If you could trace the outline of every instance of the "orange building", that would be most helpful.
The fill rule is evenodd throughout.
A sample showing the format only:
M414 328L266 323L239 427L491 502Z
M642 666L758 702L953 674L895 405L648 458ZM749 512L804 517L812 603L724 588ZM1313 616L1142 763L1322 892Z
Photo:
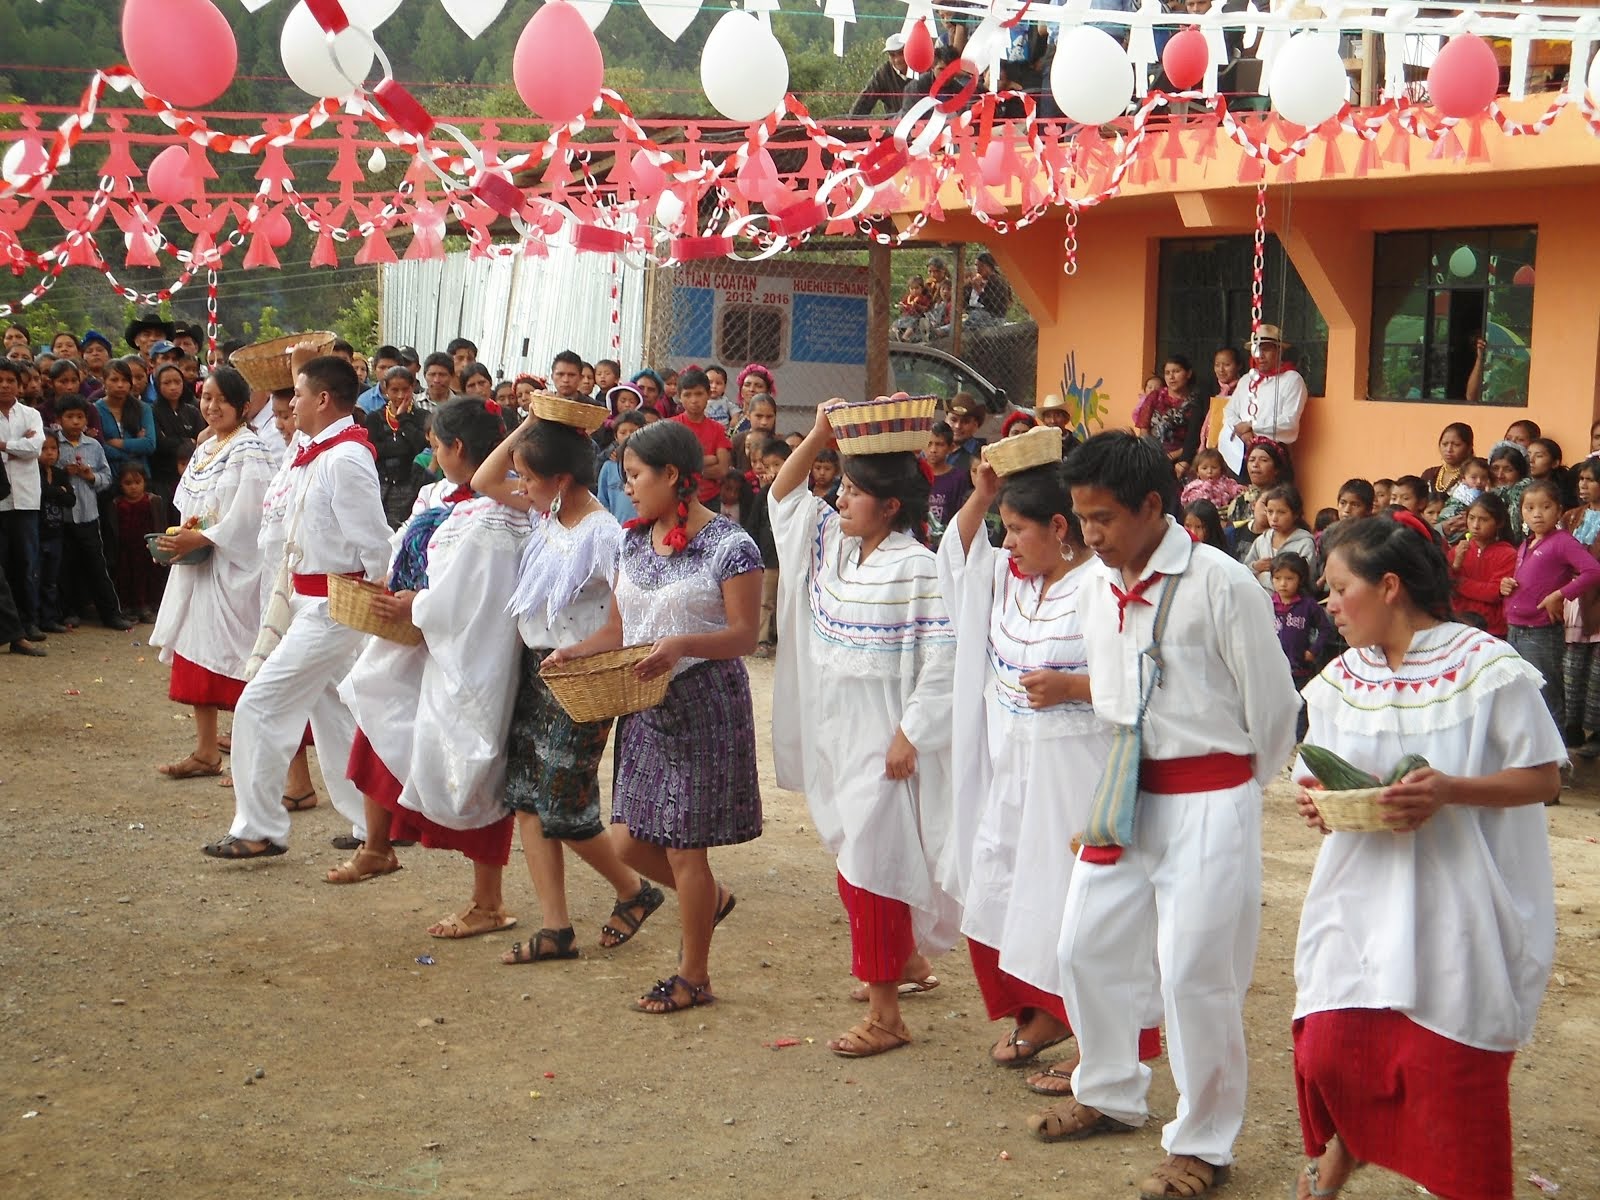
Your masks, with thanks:
M1282 326L1312 391L1294 455L1308 510L1334 504L1337 486L1348 476L1393 477L1434 465L1439 430L1457 419L1472 425L1482 455L1518 417L1530 417L1561 444L1569 464L1586 457L1600 400L1600 142L1572 104L1539 136L1508 137L1486 123L1480 161L1430 156L1430 143L1412 138L1408 164L1382 161L1355 177L1362 142L1348 132L1333 139L1337 161L1319 138L1284 183L1285 168L1267 168L1269 235L1263 320ZM1000 237L970 215L954 188L941 198L946 216L938 236L985 242L1040 326L1038 392L1057 391L1068 375L1078 391L1100 398L1105 427L1126 426L1144 378L1159 371L1162 355L1183 350L1206 379L1214 347L1246 344L1250 325L1249 269L1255 224L1256 184L1239 182L1242 150L1220 135L1208 161L1161 161L1159 179L1136 185L1080 217L1076 275L1065 275L1064 222L1060 208L1036 224ZM1534 121L1556 97L1548 94L1501 106L1515 120ZM1487 341L1478 401L1466 401L1478 337ZM1393 131L1378 140L1387 152Z

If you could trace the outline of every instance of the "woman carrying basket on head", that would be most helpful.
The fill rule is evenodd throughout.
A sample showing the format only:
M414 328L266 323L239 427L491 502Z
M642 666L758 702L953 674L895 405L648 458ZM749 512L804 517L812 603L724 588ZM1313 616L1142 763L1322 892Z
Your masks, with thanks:
M934 417L931 400L922 414L910 397L893 397L870 406L820 405L813 429L775 477L768 500L779 559L779 650L775 693L795 697L791 719L773 724L774 757L781 785L805 792L819 835L837 860L839 894L850 919L853 972L865 987L868 1014L828 1047L842 1057L865 1057L898 1049L912 1041L898 1002L902 983L924 990L934 985L927 956L948 950L959 934L960 906L949 871L940 871L949 820L951 689L956 639L941 595L934 556L913 534L924 532L931 478L909 446L925 444ZM838 512L804 486L814 460L835 435L829 411L846 411L858 409L867 445L908 446L890 453L852 453L846 440ZM909 419L883 418L882 426L909 426L903 442L872 433L871 413L911 412Z
M641 681L672 675L664 699L654 707L622 717L617 724L611 832L624 863L678 894L683 939L674 974L660 981L635 1003L638 1011L661 1015L714 1003L708 959L713 929L734 909L735 895L719 884L709 864L708 849L754 840L762 829L751 690L742 658L755 650L763 566L759 550L744 529L706 509L696 500L704 451L691 429L664 420L631 435L622 455L627 488L640 515L626 527L610 620L596 635L558 653L561 662L625 646L651 645L651 653L631 669Z
M540 926L531 941L514 945L501 959L508 965L578 958L576 936L567 908L563 848L571 850L613 886L617 901L601 934L602 949L625 944L665 899L662 892L622 863L601 816L598 771L613 721L579 723L570 719L539 672L545 661L561 662L570 650L610 625L615 607L613 588L622 541L620 524L593 496L594 456L588 430L558 419L575 411L571 404L545 408L546 397L534 396L529 416L480 467L473 483L488 493L504 488L508 469L514 469L518 482L508 502L532 513L532 532L523 552L508 610L515 616L523 647L507 746L506 806L515 814L524 855L540 907ZM587 405L601 418L605 409Z
M501 431L499 414L479 398L458 398L436 410L428 438L450 488L435 506L413 516L397 534L388 594L371 600L373 613L388 620L414 623L424 642L411 647L382 637L371 637L339 692L358 722L347 774L365 795L367 841L348 862L328 872L328 883L352 883L401 869L392 844L413 838L429 848L460 850L474 865L474 885L470 905L428 928L435 938L464 938L511 928L517 921L505 911L501 881L510 850L512 823L503 806L506 732L515 686L515 624L503 607L515 583L515 563L528 530L524 515L472 490L472 474L493 449Z
M1360 1163L1378 1163L1451 1200L1500 1200L1513 1194L1509 1076L1515 1050L1530 1039L1555 952L1553 884L1543 803L1559 793L1563 738L1540 698L1541 677L1506 642L1449 619L1451 586L1445 562L1420 518L1404 514L1340 523L1326 550L1330 614L1351 647L1305 688L1310 745L1332 752L1380 780L1410 765L1376 800L1386 832L1333 832L1323 841L1303 909L1297 946L1294 1057L1303 1141L1312 1160L1297 1182L1299 1199L1336 1197ZM1327 834L1338 816L1301 763L1299 809L1311 827Z

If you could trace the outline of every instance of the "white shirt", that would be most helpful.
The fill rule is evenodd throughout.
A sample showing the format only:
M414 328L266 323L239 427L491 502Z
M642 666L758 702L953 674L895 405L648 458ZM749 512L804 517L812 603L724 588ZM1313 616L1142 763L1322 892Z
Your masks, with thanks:
M290 469L292 487L287 524L295 529L290 568L298 574L346 574L360 571L369 579L384 579L389 557L391 531L385 517L373 455L368 447L352 442L329 449L305 467ZM310 439L312 445L326 442L354 424L352 417L342 417Z
M1097 562L1083 570L1093 572L1078 592L1095 711L1105 721L1131 726L1138 713L1142 653L1151 645L1156 609L1173 576L1182 573L1182 582L1173 600L1161 646L1164 670L1160 686L1153 688L1143 724L1142 758L1160 760L1224 753L1254 757L1254 778L1264 786L1289 760L1300 702L1276 635L1271 601L1249 569L1212 547L1195 544L1184 529L1168 517L1167 530L1140 577L1158 573L1168 576L1143 595L1149 604L1127 604L1124 630L1119 633L1118 606L1110 585L1123 586L1121 571Z
M1308 398L1308 389L1302 376L1290 367L1277 374L1263 379L1254 368L1247 372L1237 384L1224 409L1224 428L1229 431L1242 422L1250 422L1254 435L1286 444L1296 442L1301 417Z
M252 430L256 432L265 450L275 466L282 463L287 448L284 439L275 426L273 408L270 399L248 422Z
M11 487L11 494L0 502L0 511L37 511L41 504L41 478L37 461L43 446L43 423L39 412L18 400L8 413L0 413L0 439L7 447L1 456Z

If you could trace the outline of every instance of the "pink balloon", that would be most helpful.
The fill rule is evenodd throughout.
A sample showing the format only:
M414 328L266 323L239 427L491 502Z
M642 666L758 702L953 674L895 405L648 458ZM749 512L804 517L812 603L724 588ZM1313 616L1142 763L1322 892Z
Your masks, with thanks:
M1209 47L1203 32L1191 25L1170 38L1161 54L1161 65L1168 79L1177 90L1184 91L1195 87L1203 80L1210 57Z
M655 163L644 149L640 149L631 157L630 164L633 175L633 188L638 197L645 200L654 199L668 186L669 181L665 172Z
M980 177L985 185L991 187L1001 187L1009 182L1005 159L1006 146L1005 139L1010 134L1008 129L996 133L979 161Z
M286 215L282 210L268 212L260 219L257 228L267 240L268 244L275 248L280 248L288 243L292 235L292 228Z
M1499 67L1492 49L1484 39L1472 34L1459 34L1451 39L1440 51L1428 73L1429 94L1437 110L1446 117L1468 118L1484 111L1497 95L1499 87Z
M764 202L777 190L779 182L777 169L771 154L764 148L760 148L750 155L737 171L736 186L740 194L747 202Z
M188 154L185 146L171 146L161 152L151 163L146 172L149 193L161 202L173 204L193 198L195 192L193 179L187 174Z
M570 122L590 110L603 85L604 65L600 49L591 29L574 6L562 0L549 0L536 11L518 39L513 58L513 78L520 96L534 114L551 125Z
M233 82L237 65L237 45L228 21L211 0L125 0L122 21L122 38L129 65L147 91L181 108L202 108L218 98Z
M904 54L908 68L918 74L924 73L932 68L936 51L924 20L918 20L913 26L906 39Z

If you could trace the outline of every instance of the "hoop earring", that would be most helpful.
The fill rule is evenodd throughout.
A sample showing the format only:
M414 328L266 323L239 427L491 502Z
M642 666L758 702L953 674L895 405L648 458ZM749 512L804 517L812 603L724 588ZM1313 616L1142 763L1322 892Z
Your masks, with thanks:
M549 511L549 516L554 518L559 516L562 507L563 493L558 490L551 504Z

